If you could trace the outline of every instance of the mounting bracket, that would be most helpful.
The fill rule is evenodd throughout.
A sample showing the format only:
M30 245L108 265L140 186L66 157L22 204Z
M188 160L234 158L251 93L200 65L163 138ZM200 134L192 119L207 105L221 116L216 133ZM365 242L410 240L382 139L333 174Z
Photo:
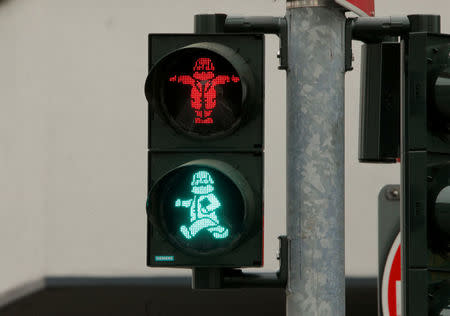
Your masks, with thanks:
M228 16L225 14L201 14L195 15L194 26L194 33L243 33L274 34L278 36L280 40L279 52L277 56L280 60L280 64L279 69L287 69L288 65L287 50L288 52L287 25L286 17L259 16L239 17Z
M279 69L284 69L285 71L288 67L288 60L287 56L288 52L287 23L286 17L259 16L239 17L233 17L231 16L226 18L224 30L227 32L237 33L241 32L248 33L253 33L274 34L278 36L280 41L279 48L279 52L277 56L280 60Z
M345 67L346 71L353 70L352 63L353 59L352 46L352 40L356 40L361 41L367 44L372 43L380 43L388 39L392 40L392 37L396 37L401 36L410 31L411 25L409 17L405 16L401 16L397 17L367 17L349 18L346 23L345 42Z
M223 268L193 268L192 285L192 289L212 289L235 288L263 288L285 288L287 283L289 255L289 242L286 236L279 236L280 246L280 250L277 258L280 263L279 271L275 273L244 273L241 269Z

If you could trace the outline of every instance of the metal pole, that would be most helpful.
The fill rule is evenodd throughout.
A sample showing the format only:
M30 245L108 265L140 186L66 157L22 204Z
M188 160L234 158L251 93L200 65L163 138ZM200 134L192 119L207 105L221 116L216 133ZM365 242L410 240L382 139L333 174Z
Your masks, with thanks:
M287 0L288 36L287 115L287 233L291 243L290 260L287 293L287 316L345 316L344 222L344 127L345 17L343 11L334 5L334 0Z

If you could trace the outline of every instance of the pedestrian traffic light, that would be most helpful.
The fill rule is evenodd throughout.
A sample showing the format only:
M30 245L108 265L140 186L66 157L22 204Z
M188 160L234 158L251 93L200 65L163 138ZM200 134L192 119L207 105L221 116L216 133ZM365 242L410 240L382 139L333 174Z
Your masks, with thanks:
M149 103L148 186L147 212L148 216L147 261L148 266L167 267L248 267L262 265L263 227L263 165L264 37L259 34L151 34L149 38L149 72L145 86L145 94Z
M401 196L402 204L402 271L403 315L409 316L438 315L446 315L450 309L450 35L439 34L439 16L410 16L412 33L404 37L403 48L403 66L405 95L402 101L402 192Z

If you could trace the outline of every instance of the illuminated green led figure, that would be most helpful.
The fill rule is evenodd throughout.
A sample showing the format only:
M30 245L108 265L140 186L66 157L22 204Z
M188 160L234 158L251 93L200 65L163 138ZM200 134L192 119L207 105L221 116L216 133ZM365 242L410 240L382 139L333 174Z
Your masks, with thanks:
M221 206L221 204L214 193L214 181L211 176L207 171L198 171L193 176L191 184L191 191L194 195L192 199L186 200L177 199L175 203L176 207L190 208L190 219L191 225L188 227L184 225L180 226L180 231L186 239L190 239L196 236L201 231L205 229L209 231L215 239L223 239L229 236L229 231L226 227L221 226L216 214L216 210Z

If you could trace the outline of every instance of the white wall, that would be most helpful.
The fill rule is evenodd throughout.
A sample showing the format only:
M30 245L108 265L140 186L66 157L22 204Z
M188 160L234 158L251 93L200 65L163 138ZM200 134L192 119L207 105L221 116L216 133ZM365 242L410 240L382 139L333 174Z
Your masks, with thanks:
M146 196L146 102L143 92L147 66L147 33L170 32L192 32L193 14L221 12L237 15L284 15L285 1L260 0L194 1L139 0L125 1L112 0L78 1L40 0L8 0L0 4L0 130L0 254L0 291L43 275L147 275L187 273L189 272L145 268L146 232L145 200ZM355 44L355 70L347 75L346 120L346 273L355 276L372 276L376 274L377 239L376 234L377 195L383 184L399 182L399 165L362 165L357 162L358 114L359 106L359 45ZM277 37L267 36L266 66L266 215L265 240L266 270L276 270L277 236L285 232L285 129L285 74L277 69ZM450 33L449 0L432 0L433 6L418 0L378 0L377 15L389 15L419 12L444 14L442 30Z
M38 28L38 14L22 1L7 3L3 1L0 5L0 304L5 294L9 296L23 293L36 287L43 275L44 265L44 211L47 200L46 188L48 183L46 141L45 115L41 105L46 102L46 96L41 95L40 86L47 83L47 78L42 71L36 76L42 66L36 63L42 56L42 49L31 46L29 38L33 36L31 30Z

